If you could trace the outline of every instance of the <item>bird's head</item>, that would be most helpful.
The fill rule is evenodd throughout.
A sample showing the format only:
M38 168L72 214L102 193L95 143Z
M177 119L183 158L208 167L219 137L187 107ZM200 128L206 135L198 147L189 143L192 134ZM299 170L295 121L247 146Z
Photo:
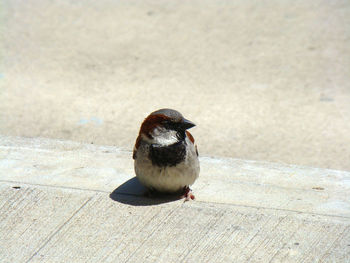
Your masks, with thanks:
M185 139L186 135L186 130L191 128L195 126L194 123L184 118L181 113L175 110L171 109L161 109L151 113L143 122L140 129L140 136L146 141L153 144L158 144L166 146L177 142Z

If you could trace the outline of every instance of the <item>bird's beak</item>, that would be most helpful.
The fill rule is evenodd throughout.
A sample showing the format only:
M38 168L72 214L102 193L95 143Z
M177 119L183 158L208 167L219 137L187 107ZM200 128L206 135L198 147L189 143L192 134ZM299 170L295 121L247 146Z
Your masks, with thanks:
M183 122L181 123L181 127L184 131L185 130L189 129L197 125L194 124L194 123L186 119L183 119Z

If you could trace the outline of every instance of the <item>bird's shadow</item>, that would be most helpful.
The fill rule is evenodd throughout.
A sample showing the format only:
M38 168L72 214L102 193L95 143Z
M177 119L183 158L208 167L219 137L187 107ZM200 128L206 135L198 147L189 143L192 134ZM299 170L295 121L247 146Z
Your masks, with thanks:
M148 206L157 205L170 202L176 201L181 199L181 195L177 194L173 195L154 193L150 196L148 190L140 183L136 177L133 177L115 189L109 196L113 200L125 204L136 206Z

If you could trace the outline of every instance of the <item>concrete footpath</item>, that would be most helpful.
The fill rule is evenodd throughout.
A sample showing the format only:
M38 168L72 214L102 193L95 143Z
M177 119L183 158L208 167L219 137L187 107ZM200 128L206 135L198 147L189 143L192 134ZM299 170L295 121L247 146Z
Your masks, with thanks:
M193 187L196 201L185 202L169 197L150 199L142 196L144 190L134 177L131 153L114 147L46 139L0 136L0 262L350 262L350 172L242 160L201 157L201 175Z
M11 136L42 137L116 146L132 149L141 123L148 114L160 108L174 108L198 125L192 130L201 154L243 159L250 159L350 171L350 0L344 0L288 0L236 1L216 0L173 0L169 1L149 0L79 0L1 0L0 5L0 134Z

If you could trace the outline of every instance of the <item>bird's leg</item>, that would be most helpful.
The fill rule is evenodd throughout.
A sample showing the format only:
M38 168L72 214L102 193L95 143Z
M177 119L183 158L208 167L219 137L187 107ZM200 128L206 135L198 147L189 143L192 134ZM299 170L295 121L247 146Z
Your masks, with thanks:
M185 202L190 200L194 200L195 199L195 195L194 197L192 190L188 187L190 186L185 186L183 190L184 194L181 197L186 199L184 200Z

